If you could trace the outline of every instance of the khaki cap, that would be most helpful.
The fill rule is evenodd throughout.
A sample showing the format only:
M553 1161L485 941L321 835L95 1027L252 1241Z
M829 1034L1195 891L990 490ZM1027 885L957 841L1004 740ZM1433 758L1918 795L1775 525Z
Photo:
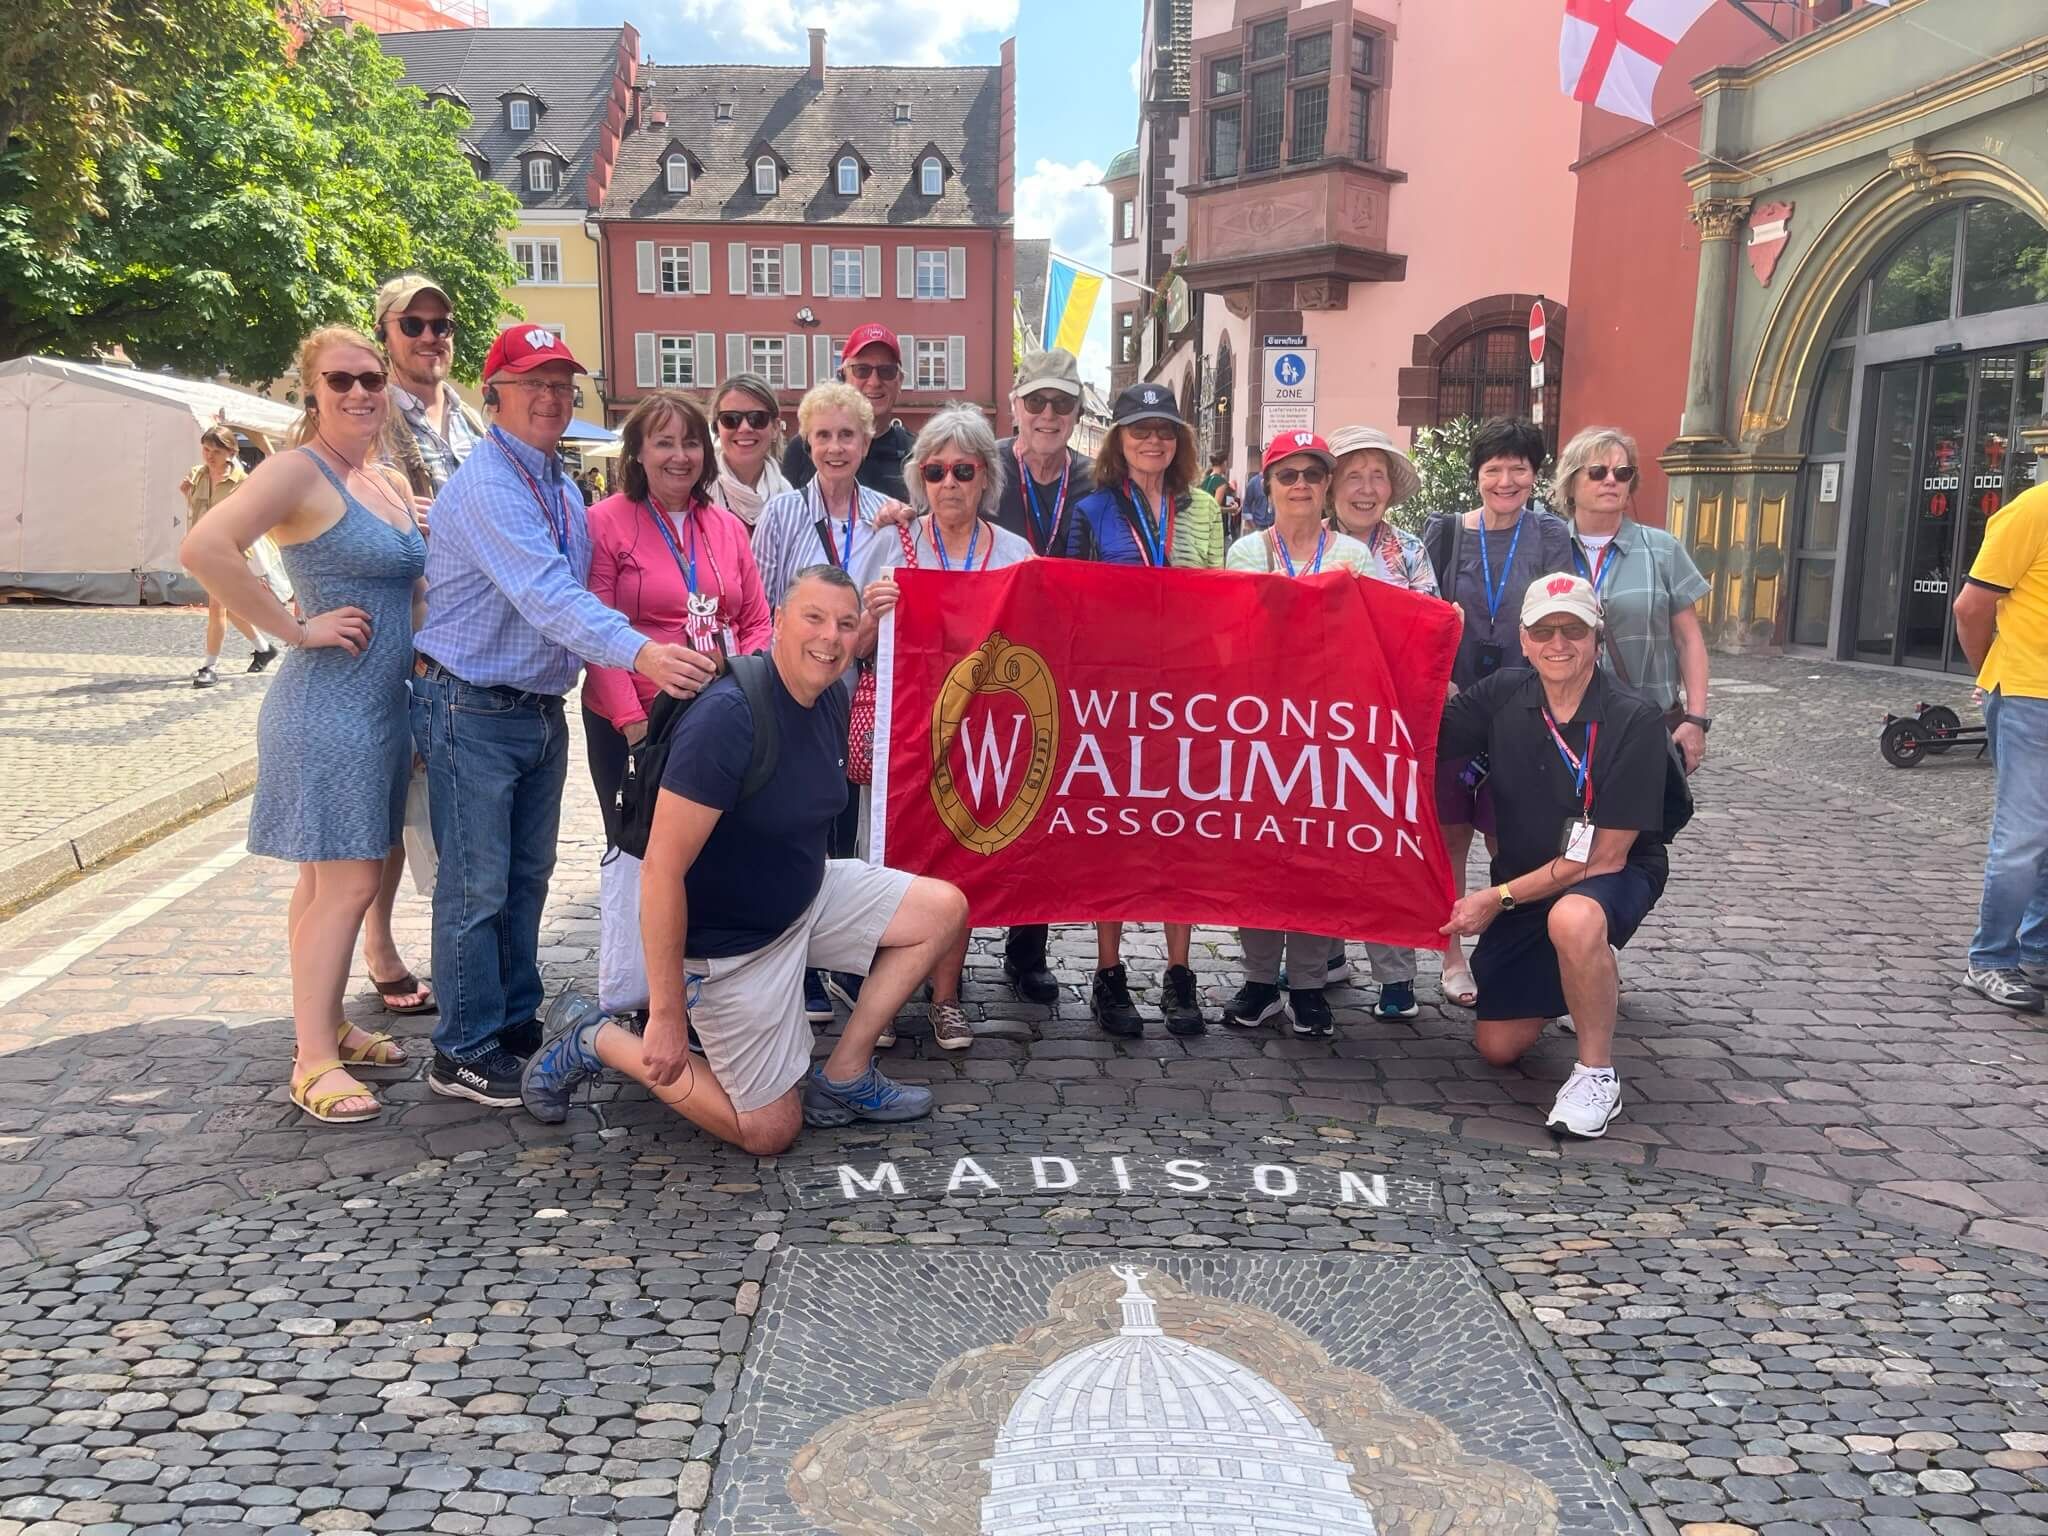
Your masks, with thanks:
M1081 393L1081 381L1077 358L1063 347L1047 350L1027 352L1017 373L1015 394L1023 396L1046 388L1078 398Z
M373 305L373 327L380 327L391 313L406 311L417 296L425 292L435 293L453 310L453 300L440 285L420 272L406 272L389 279L378 289Z

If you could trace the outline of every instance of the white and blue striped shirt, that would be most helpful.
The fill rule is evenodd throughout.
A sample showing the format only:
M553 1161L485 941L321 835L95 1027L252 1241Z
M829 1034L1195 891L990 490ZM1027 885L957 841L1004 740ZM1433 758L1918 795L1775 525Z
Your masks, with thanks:
M753 551L770 607L779 608L798 570L817 564L840 565L862 586L880 573L877 539L898 540L894 529L877 530L875 520L890 498L866 486L857 486L858 510L849 551L845 503L826 509L818 479L813 478L805 487L778 495L765 504L753 531ZM818 536L817 525L822 520L828 524L834 548L828 549Z

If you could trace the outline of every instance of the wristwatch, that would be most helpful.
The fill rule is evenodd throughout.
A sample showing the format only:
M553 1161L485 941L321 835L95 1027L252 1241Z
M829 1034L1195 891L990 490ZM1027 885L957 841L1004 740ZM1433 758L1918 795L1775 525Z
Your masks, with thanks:
M1517 901L1508 884L1502 884L1496 888L1496 893L1499 899L1501 911L1513 911L1517 905Z
M1682 723L1697 727L1704 735L1711 729L1712 717L1686 714L1682 718Z

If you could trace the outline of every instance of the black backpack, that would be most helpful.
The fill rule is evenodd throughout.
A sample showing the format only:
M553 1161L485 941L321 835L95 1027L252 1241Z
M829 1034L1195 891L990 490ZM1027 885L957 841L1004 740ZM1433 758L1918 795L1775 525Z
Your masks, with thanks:
M676 725L692 701L661 693L649 708L647 731L638 744L629 747L623 778L615 800L616 847L638 859L645 856ZM779 753L779 735L770 679L772 664L765 652L732 657L729 662L730 674L746 698L753 721L752 746L740 793L742 801L759 792L774 775Z

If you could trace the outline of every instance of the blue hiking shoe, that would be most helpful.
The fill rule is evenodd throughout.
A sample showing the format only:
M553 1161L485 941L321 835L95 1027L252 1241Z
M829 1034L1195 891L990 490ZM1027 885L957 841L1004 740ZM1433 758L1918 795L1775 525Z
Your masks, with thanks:
M561 1124L566 1118L575 1088L599 1074L605 1069L595 1050L596 1035L606 1018L596 1003L578 994L564 993L549 1011L549 1023L558 1027L527 1062L520 1079L520 1099L531 1115L545 1124Z
M804 974L805 1019L812 1024L832 1022L834 1015L833 1002L826 989L824 973L815 969L807 969Z
M814 1069L806 1084L803 1106L805 1124L815 1128L842 1126L857 1120L884 1122L908 1121L929 1115L934 1101L929 1089L894 1082L871 1063L867 1071L850 1084L835 1084L826 1078L822 1066Z

